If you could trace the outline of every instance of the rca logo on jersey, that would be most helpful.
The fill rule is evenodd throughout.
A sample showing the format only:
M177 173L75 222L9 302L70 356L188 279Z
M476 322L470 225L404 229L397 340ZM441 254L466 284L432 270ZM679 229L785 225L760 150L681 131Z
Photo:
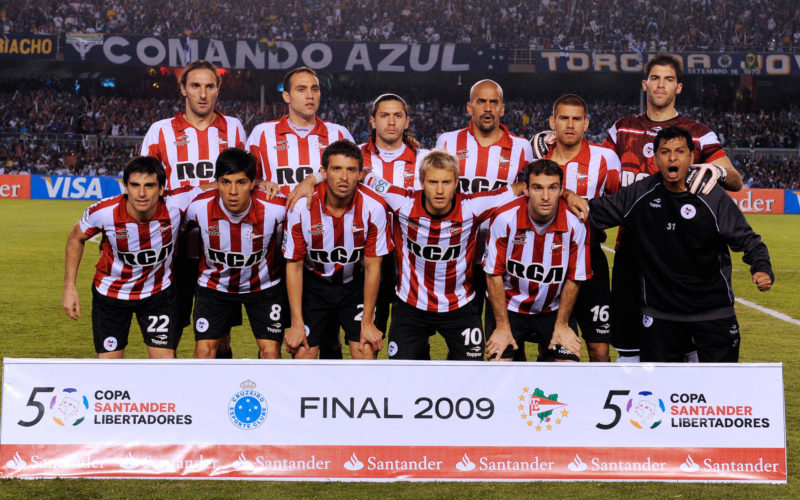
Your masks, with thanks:
M461 255L461 245L450 246L444 249L438 246L432 245L428 245L424 246L409 239L406 239L407 245L407 249L414 255L425 260L434 261L448 261L458 259Z
M196 163L186 162L176 163L176 172L179 181L197 179L214 179L215 167L213 163L209 161L200 161Z
M493 181L482 177L476 177L469 179L465 177L461 177L459 180L460 188L461 192L466 193L476 193L499 189L508 185L507 181L498 179Z
M313 174L313 167L306 165L295 168L289 167L278 167L276 170L276 183L281 186L288 185L293 185L299 183L306 177Z
M544 284L555 283L563 282L565 270L563 266L558 266L546 268L541 264L537 263L526 264L513 260L507 260L507 272L512 275L519 278Z
M308 253L310 260L325 264L347 264L357 262L362 260L364 253L364 247L354 248L352 252L349 252L347 248L341 247L337 247L330 251L310 249Z
M627 186L633 183L649 176L651 174L644 172L637 173L627 170L623 170L621 174L621 178L622 186Z
M225 265L230 268L241 268L250 267L255 265L262 260L264 253L263 249L250 254L246 254L237 252L227 252L208 248L207 254L209 261Z
M173 243L171 242L161 247L158 251L154 249L147 249L136 252L129 252L117 251L117 257L127 265L132 267L141 266L152 266L164 261L172 252L173 247Z

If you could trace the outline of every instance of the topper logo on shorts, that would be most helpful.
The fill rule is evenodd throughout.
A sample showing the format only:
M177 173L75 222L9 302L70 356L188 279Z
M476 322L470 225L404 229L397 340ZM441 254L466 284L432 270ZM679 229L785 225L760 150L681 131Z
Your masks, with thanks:
M541 264L537 263L533 263L526 265L517 261L508 259L507 264L507 272L512 275L522 279L546 284L564 281L564 268L560 266L546 268Z
M525 421L527 426L537 431L550 431L565 421L569 415L569 410L567 410L567 404L558 401L558 394L551 394L547 395L539 388L534 389L531 393L529 387L524 387L522 392L519 396L519 400L517 410L521 412L521 419Z
M308 254L310 260L316 262L327 264L344 264L353 263L361 261L364 253L364 248L362 247L354 248L352 252L349 252L347 248L341 247L336 247L330 251L314 249L309 249Z
M164 261L171 254L173 246L172 241L163 246L157 251L154 249L146 249L136 252L127 252L117 251L117 257L127 265L132 267L141 266L152 266Z
M268 408L266 400L262 394L255 390L257 384L249 379L242 382L239 386L242 390L233 395L228 405L228 414L231 421L238 428L247 430L254 429L261 425L266 420Z

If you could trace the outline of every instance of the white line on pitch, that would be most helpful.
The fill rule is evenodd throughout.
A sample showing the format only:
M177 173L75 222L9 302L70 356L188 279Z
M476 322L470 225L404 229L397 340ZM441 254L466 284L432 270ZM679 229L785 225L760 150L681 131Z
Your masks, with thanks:
M792 324L800 326L800 320L794 318L778 311L770 309L750 301L736 297L735 301L741 304L759 311L763 313ZM615 253L615 250L602 244L601 246L604 250L611 253Z

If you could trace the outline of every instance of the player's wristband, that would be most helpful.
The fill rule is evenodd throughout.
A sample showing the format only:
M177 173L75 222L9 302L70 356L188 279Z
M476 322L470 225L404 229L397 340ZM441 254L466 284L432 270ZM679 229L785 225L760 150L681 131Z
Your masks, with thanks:
M315 172L314 171L313 176L315 180L315 185L318 184L322 183L324 180L324 179L323 175L319 172Z

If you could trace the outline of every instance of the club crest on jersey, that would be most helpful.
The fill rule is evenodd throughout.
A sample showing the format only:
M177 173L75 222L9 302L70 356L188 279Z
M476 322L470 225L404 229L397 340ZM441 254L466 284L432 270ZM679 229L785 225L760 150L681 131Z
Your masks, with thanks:
M204 231L210 236L220 236L220 231L219 226L210 226Z
M328 144L326 143L320 142L318 145L318 146L321 152L322 151L328 147Z
M412 228L418 229L420 228L420 224L418 222L411 220L408 221L408 226Z
M352 232L355 233L360 232L364 230L364 228L362 225L354 224L352 226Z
M512 245L517 246L525 245L526 241L526 234L524 233L520 233L516 235L512 241Z
M289 142L286 140L282 140L284 141L279 141L275 144L274 148L276 151L287 150L289 147Z
M449 227L449 231L451 235L456 235L461 233L462 228L460 223L454 223Z
M119 229L114 232L114 237L117 239L128 239L129 235L129 233L127 229Z
M500 165L507 164L511 162L510 158L506 155L501 154L498 161Z
M316 236L318 235L322 235L324 232L324 228L322 223L316 223L318 224L313 224L311 227L311 234Z
M162 236L166 233L171 232L172 228L172 225L166 225L160 227L160 231L162 235Z
M683 218L688 220L694 218L696 214L696 209L693 205L689 204L685 204L680 208L680 213Z
M183 135L176 137L176 141L174 141L175 146L184 146L188 144L189 143L189 139L188 135L184 134Z
M247 237L251 242L256 240L261 239L264 237L264 234L255 233L251 231L247 236Z
M456 155L459 160L466 160L468 156L469 151L466 149L460 149L462 150L457 150Z
M557 243L553 242L551 247L551 251L554 253L560 252L563 246L561 243Z
M227 148L228 146L228 141L224 139L220 138L218 141L220 147L223 148Z

